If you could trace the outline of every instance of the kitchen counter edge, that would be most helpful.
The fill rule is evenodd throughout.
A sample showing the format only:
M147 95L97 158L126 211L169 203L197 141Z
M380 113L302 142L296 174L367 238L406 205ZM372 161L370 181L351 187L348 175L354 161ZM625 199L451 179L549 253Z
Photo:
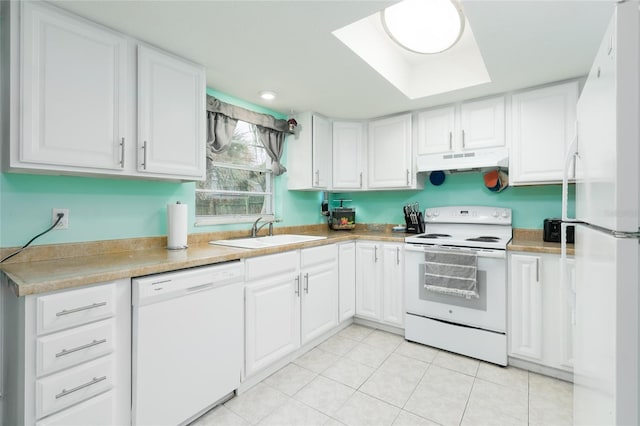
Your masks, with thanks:
M359 240L367 240L404 243L405 234L394 233L383 231L362 231L355 233L346 233L338 231L325 234L314 233L309 235L327 236L326 239L259 249L243 249L199 243L184 250L171 251L164 248L153 248L117 253L73 257L60 259L8 264L2 266L2 272L9 278L15 295L19 297L78 287L126 278L136 277L214 264L294 250Z

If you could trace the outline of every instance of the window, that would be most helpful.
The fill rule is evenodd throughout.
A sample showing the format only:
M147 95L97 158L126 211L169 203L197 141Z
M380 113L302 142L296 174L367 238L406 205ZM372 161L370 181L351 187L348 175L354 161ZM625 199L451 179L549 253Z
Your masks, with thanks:
M248 222L254 220L259 216L266 216L273 215L273 177L270 169L271 161L258 137L257 126L239 120L229 147L224 152L213 155L213 159L207 159L207 173L206 180L196 184L196 210L197 222L201 224L218 223Z

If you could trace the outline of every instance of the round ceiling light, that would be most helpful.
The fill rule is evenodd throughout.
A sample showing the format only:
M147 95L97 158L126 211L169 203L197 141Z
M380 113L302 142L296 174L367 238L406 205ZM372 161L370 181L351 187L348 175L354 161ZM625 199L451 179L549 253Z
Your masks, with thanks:
M443 52L455 45L463 33L465 20L461 10L453 0L404 0L385 9L381 12L382 25L389 36L400 46L415 53L426 54L431 54Z
M270 101L275 99L276 95L276 93L272 91L262 91L260 92L259 93L260 97L264 100Z

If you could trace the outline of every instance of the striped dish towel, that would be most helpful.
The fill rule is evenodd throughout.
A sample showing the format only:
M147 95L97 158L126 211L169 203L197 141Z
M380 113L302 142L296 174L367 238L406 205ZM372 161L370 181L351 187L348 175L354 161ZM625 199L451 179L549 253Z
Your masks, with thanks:
M425 251L425 289L435 292L468 298L479 298L476 275L477 273L477 255L474 253L458 253L439 251Z

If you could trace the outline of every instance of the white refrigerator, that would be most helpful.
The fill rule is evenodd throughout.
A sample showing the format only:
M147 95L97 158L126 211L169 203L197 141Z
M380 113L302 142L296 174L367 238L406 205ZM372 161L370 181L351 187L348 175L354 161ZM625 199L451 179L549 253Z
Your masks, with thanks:
M639 235L640 149L640 12L637 0L618 3L578 102L577 138L567 156L563 186L563 227L572 222L575 226L575 265L574 392L574 425L639 425L640 419L638 414L639 294L638 290L640 255ZM567 174L574 160L576 185L576 218L568 218L566 212ZM565 244L563 231L563 258Z

